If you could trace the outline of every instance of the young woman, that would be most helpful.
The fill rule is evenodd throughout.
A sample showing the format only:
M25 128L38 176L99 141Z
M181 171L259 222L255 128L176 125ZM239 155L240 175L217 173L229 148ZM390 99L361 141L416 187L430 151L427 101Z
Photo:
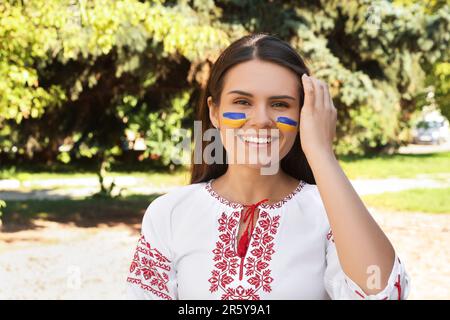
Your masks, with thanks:
M253 34L235 41L223 52L213 66L199 109L202 130L219 130L221 147L227 163L202 161L193 165L191 184L177 188L153 201L148 208L143 219L141 236L127 277L129 297L139 299L399 299L406 299L409 289L409 280L403 264L386 236L371 216L340 167L332 149L336 125L336 111L326 84L311 76L301 57L289 44L275 37L263 34ZM278 154L279 169L269 174L263 174L261 169L267 167L268 161L235 161L238 155L263 155ZM207 143L195 141L202 154L207 150Z

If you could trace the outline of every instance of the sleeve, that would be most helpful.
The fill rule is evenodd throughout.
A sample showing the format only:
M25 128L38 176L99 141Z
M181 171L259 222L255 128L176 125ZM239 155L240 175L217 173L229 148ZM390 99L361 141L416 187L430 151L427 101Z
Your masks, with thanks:
M331 229L330 229L327 235L326 266L324 278L324 282L326 290L331 299L336 300L362 299L367 300L402 300L406 299L409 293L410 281L409 277L405 270L404 264L396 254L394 264L389 277L386 287L381 291L373 295L368 295L355 283L346 275L341 267L337 253Z
M127 278L127 295L129 299L150 300L171 300L178 299L176 275L172 262L170 247L169 243L170 235L170 222L169 218L170 212L170 208L164 208L163 200L157 197L150 205L145 212L142 224L141 234L136 247Z

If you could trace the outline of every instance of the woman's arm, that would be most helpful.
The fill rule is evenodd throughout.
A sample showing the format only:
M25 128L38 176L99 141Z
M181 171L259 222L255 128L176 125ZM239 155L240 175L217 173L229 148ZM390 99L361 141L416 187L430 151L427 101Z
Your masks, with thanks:
M335 134L337 113L330 96L327 84L311 77L302 76L305 94L305 100L300 117L300 137L303 149L310 165L332 229L337 252L343 271L359 286L368 294L375 294L381 291L387 284L394 263L395 255L394 249L387 237L372 217L341 168L332 149L332 144ZM374 287L368 283L369 276L373 280L374 276L379 276L380 287Z

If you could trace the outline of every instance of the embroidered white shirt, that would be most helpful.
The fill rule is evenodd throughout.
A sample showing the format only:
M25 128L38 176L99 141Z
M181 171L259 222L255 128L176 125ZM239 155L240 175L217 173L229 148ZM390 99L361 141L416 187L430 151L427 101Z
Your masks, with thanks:
M127 277L128 297L132 299L227 299L231 300L240 299L256 300L269 299L406 299L409 291L409 278L401 261L397 255L386 287L375 295L368 295L342 271L327 216L317 186L301 181L294 191L277 203L259 205L259 216L251 236L250 245L244 258L237 256L237 236L240 218L244 208L242 204L231 202L223 198L211 188L212 181L179 187L155 199L149 206L143 218L141 235Z

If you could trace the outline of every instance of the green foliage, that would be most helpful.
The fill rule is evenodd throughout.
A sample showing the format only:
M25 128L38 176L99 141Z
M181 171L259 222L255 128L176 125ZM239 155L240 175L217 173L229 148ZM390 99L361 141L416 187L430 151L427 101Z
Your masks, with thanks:
M3 208L7 207L6 206L6 202L2 200L0 200L0 228L1 230L2 223L1 218L3 214Z
M294 43L312 62L312 69L314 74L326 80L331 86L338 111L338 119L336 151L340 154L362 154L373 151L387 150L397 147L406 141L410 115L417 108L416 100L424 86L426 67L441 59L445 59L449 34L448 6L434 16L428 15L412 6L406 7L397 6L387 1L355 1L345 2L335 1L320 1L321 5L315 10L311 10L306 6L297 10L307 23L297 28L297 36ZM436 27L440 28L439 32L433 33Z
M111 1L102 0L84 1L35 0L0 4L0 78L0 147L2 151L38 160L68 162L81 158L103 158L106 151L120 147L127 130L139 130L141 135L146 135L151 153L159 155L163 163L169 163L167 151L161 152L171 132L181 127L181 120L192 108L192 103L188 106L177 103L179 95L186 99L186 76L184 68L179 72L180 63L194 62L216 53L229 43L229 37L219 28L214 28L191 7L182 3L176 6L165 6L159 1L140 2L135 0ZM132 108L123 108L124 104L132 104ZM176 102L173 106L165 101Z
M418 107L417 96L429 81L436 80L436 96L441 105L448 109L448 74L449 12L447 4L435 0L430 8L419 2L397 1L296 1L270 2L251 0L190 1L86 0L25 0L0 2L0 158L8 158L14 161L28 159L42 163L67 163L89 159L107 167L116 159L125 156L126 135L144 138L147 150L136 153L135 158L141 160L149 158L162 165L169 165L174 151L172 137L181 129L193 129L193 111L210 66L221 50L234 40L250 32L260 31L275 34L288 41L304 55L313 73L329 83L339 113L336 146L338 154L363 154L399 146L405 141L409 117Z
M396 0L395 2L407 7L414 6L414 9L421 11L427 14L427 31L430 39L420 41L426 47L439 42L439 50L431 50L430 56L437 58L424 66L424 69L427 75L426 80L427 88L431 88L435 95L434 98L443 115L450 119L450 67L448 53L448 44L450 40L449 30L448 32L450 15L449 4L448 0L429 0L425 1L407 0ZM427 104L425 97L426 91L422 89L422 95L419 95L418 104L420 107Z
M436 63L433 67L433 71L428 79L428 83L434 86L435 91L435 99L438 106L440 107L442 114L450 120L450 62L442 62L440 63Z
M174 139L179 135L179 131L182 127L182 123L183 119L190 118L192 109L186 107L190 97L190 91L180 92L180 93L169 100L168 107L161 111L149 113L148 117L149 123L148 130L144 135L149 138L147 141L148 150L152 150L161 157L164 165L168 165L170 160L174 158L176 150L176 143L179 142ZM167 144L168 140L173 143Z

